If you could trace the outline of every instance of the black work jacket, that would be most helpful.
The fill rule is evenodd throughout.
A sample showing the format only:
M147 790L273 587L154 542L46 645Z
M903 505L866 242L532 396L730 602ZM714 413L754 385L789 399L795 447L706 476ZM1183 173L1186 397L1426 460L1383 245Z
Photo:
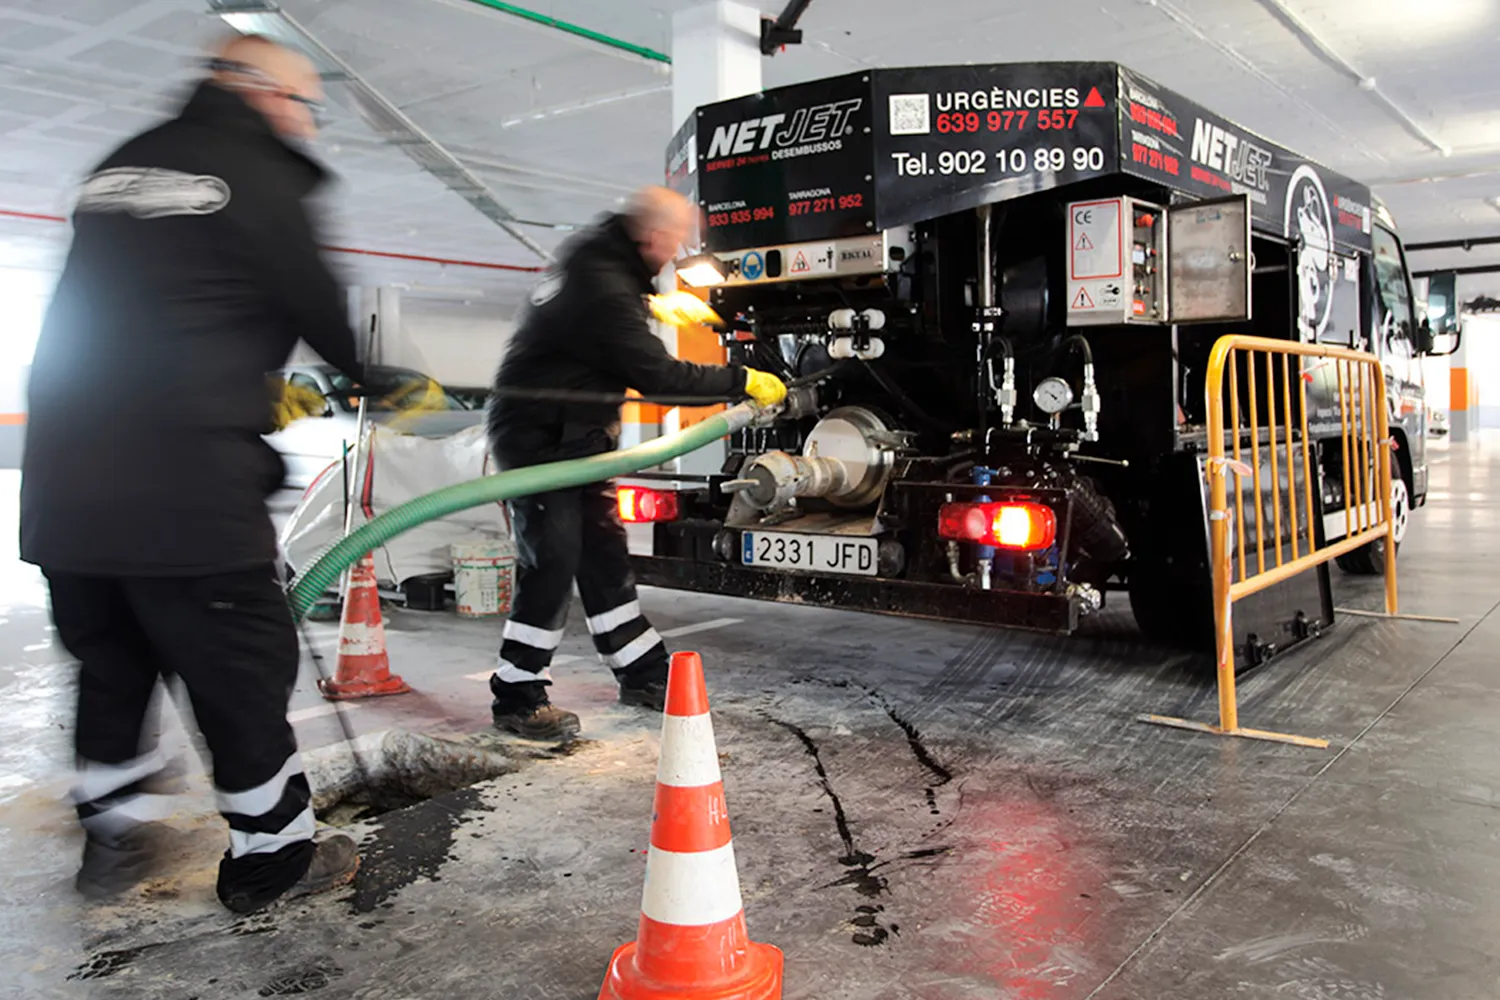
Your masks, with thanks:
M319 252L305 200L327 178L322 166L278 137L262 116L229 90L204 82L175 118L130 140L100 164L82 184L73 215L74 239L39 339L30 378L21 508L21 557L50 570L99 575L198 575L272 564L277 547L264 502L284 476L280 458L260 437L272 428L266 373L283 365L300 337L326 360L357 379L360 373L344 295Z
M626 228L624 217L614 215L576 237L563 247L559 261L535 286L495 378L495 392L487 408L491 444L503 465L512 466L601 453L615 447L619 414L618 403L543 400L505 395L511 386L532 391L555 389L619 397L629 388L648 396L696 396L729 399L743 392L745 370L737 365L707 366L676 360L650 329L645 297L653 291L653 276Z

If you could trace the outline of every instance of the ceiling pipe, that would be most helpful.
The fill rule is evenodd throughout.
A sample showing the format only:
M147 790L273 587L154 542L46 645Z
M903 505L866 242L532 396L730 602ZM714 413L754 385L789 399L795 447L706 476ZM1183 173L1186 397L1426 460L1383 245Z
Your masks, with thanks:
M649 61L669 65L672 61L670 56L665 53L615 37L523 7L500 0L464 0L464 2L522 19L540 25L619 51L625 52Z
M449 258L425 255L331 245L321 248L328 252L434 264L523 273L540 273L547 269L542 266L520 265ZM64 224L69 221L66 217L53 215L5 209L0 209L0 218L8 218Z
M777 18L762 17L759 47L763 55L769 57L788 45L802 44L803 32L795 26L810 5L811 0L790 0Z
M1500 264L1492 264L1461 267L1453 267L1432 269L1412 272L1412 278L1426 278L1441 274L1472 275L1500 273Z
M1384 164L1389 160L1384 154L1363 142L1326 114L1316 105L1267 72L1233 46L1223 41L1218 34L1201 25L1171 0L1138 0L1143 4L1155 9L1203 44L1222 55L1293 105L1297 106L1313 120L1325 128L1329 134L1336 137L1371 160Z
M1453 148L1438 138L1380 89L1375 77L1365 74L1349 60L1336 50L1284 0L1257 0L1260 4L1285 25L1310 49L1334 69L1347 76L1399 121L1407 131L1445 157L1452 156Z
M1414 252L1453 249L1460 249L1467 251L1476 246L1500 245L1500 236L1491 236L1411 243L1405 244L1406 252Z
M395 147L543 261L551 262L551 254L516 224L516 214L500 202L484 181L370 84L349 65L272 0L207 0L210 10L242 34L262 34L311 56L323 80L341 84L356 114L380 137Z

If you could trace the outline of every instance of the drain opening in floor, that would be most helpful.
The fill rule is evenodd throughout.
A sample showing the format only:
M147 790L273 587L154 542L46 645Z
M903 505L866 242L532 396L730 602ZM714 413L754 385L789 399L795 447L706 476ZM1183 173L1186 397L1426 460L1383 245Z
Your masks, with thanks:
M320 821L332 825L350 825L392 812L516 770L519 764L503 753L449 740L392 729L374 738L365 738L352 745L337 745L308 767L315 813Z

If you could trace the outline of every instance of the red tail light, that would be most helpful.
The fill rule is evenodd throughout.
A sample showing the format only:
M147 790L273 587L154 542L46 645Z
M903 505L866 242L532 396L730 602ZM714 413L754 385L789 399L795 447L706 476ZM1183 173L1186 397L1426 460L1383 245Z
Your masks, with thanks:
M1050 547L1056 539L1056 515L1049 506L1033 502L949 503L939 508L938 531L940 537L1012 550L1038 550Z
M648 523L675 520L679 514L678 494L668 491L661 491L643 487L622 486L617 488L618 511L621 521L628 523Z

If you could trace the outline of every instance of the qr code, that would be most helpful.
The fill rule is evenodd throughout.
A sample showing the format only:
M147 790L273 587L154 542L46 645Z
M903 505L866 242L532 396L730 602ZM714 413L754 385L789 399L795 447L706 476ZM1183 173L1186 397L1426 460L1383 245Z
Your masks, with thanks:
M929 94L918 94L893 95L889 96L890 135L921 135L930 133L930 111Z

